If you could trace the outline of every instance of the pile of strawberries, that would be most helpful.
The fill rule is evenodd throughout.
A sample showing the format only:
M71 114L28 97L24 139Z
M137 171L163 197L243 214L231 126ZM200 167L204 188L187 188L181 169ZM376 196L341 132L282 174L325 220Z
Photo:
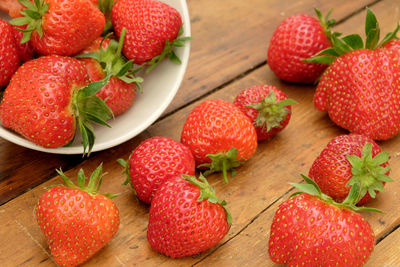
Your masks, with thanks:
M86 0L61 1L51 0L14 0L0 6L15 17L9 23L0 19L0 32L3 36L0 42L0 87L5 87L0 106L0 120L3 126L13 130L34 143L45 148L55 148L67 145L73 141L78 128L82 136L83 153L90 153L95 141L93 123L108 126L107 120L121 114L131 107L143 79L134 75L143 68L148 72L154 68L166 57L177 63L181 62L174 52L174 47L183 46L188 37L178 38L182 33L182 20L178 11L165 3L153 0L123 0L116 2L109 0L98 1Z
M316 10L319 20L304 14L294 15L281 23L272 38L268 51L268 65L284 81L303 83L318 82L314 103L317 108L328 112L332 121L351 132L333 138L311 165L308 176L302 175L305 183L292 185L300 190L279 206L272 222L268 245L269 256L274 262L291 266L361 266L366 263L374 248L375 236L369 224L356 212L364 210L381 212L375 209L360 206L384 190L384 185L390 181L389 155L381 150L374 140L386 140L399 132L399 69L400 43L395 37L399 27L379 42L379 26L373 13L367 8L365 47L359 35L350 35L340 38L340 34L329 30L335 22ZM125 184L130 184L139 200L150 205L147 239L152 248L169 257L178 258L197 254L216 246L228 232L233 220L224 200L218 198L204 176L220 171L227 184L230 171L233 177L238 167L246 163L255 153L259 142L271 138L286 127L291 117L291 105L296 104L282 90L270 85L257 85L240 91L232 103L221 99L203 101L192 110L184 123L179 142L166 137L151 137L134 149L128 160L119 159L127 176ZM64 125L74 126L75 116L84 117L77 120L79 127L86 127L87 139L91 138L89 119L105 125L109 115L103 115L107 102L96 94L115 77L128 85L136 82L134 64L157 64L165 55L173 59L171 47L176 42L166 37L158 51L160 56L147 56L129 45L134 38L130 30L136 23L122 23L127 15L149 4L150 0L120 0L110 9L106 9L104 18L112 17L111 24L102 23L101 29L114 28L118 39L96 38L76 51L79 59L62 56L43 56L29 61L19 68L5 91L0 113L3 125L14 125L16 131L29 128L28 138L44 137L41 145L49 144L65 130L58 129ZM117 232L119 225L118 209L111 200L115 195L98 193L102 178L102 167L98 166L86 186L84 170L79 171L77 186L59 170L66 186L57 185L48 189L39 200L36 209L37 221L47 240L54 258L60 266L76 266L87 260L103 247ZM46 43L38 46L32 43L44 40L47 27L37 28L37 24L22 18L16 24L29 23L21 40L26 40L25 33L31 35L30 42L37 54L46 51ZM38 0L34 2L38 13L48 12L52 6ZM104 76L95 79L90 74L92 69L87 65L103 67ZM58 145L73 138L70 132L55 141ZM46 122L34 129L35 116ZM34 4L24 0L23 4L28 8ZM92 3L81 1L88 7L95 8ZM29 103L20 100L27 96L31 99ZM16 40L9 29L9 40ZM62 42L66 44L73 38L68 37ZM57 112L58 123L51 114ZM43 127L50 129L42 136ZM121 59L122 54L133 61ZM134 19L141 19L141 15L134 15ZM96 112L86 111L96 107ZM196 169L201 173L196 177Z

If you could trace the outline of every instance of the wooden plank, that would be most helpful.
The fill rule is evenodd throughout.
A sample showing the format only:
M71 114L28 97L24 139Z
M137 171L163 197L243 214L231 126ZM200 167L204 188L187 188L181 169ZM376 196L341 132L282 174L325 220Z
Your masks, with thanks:
M366 265L366 267L372 267L379 266L386 267L399 266L400 262L400 246L398 245L400 238L400 229L397 229L388 236L376 246L374 250L373 255L370 260Z
M297 13L305 13L315 16L314 7L318 7L325 15L330 9L335 8L332 17L339 21L347 17L357 10L376 2L375 0L364 0L352 1L340 0L330 1L308 0L297 1L267 0L251 0L245 1L233 0L188 0L188 5L191 18L191 26L193 39L191 43L191 53L188 68L180 90L166 111L168 113L190 102L239 76L247 70L265 62L268 44L273 32L277 26L284 18Z
M315 0L306 0L293 2L277 0L269 1L260 0L240 1L222 0L218 1L208 0L197 1L188 1L193 36L191 54L188 69L180 90L165 113L169 113L219 86L244 72L265 61L267 42L274 28L284 17L297 12L305 12L313 15L312 7L317 6L326 13L333 5ZM83 161L80 156L58 155L34 151L20 147L0 138L0 205L4 203L35 186L47 180L55 174L54 169L61 168L68 169ZM373 1L369 0L351 1L337 0L338 7L333 14L340 20L347 16L357 9ZM214 70L224 70L220 73ZM29 179L25 176L29 172Z

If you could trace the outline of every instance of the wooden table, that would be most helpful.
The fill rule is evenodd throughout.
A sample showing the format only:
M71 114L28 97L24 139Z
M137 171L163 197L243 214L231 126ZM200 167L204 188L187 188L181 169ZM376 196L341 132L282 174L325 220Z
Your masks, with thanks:
M278 205L294 191L288 182L301 182L300 173L307 173L313 161L330 139L346 132L333 124L325 113L317 111L313 106L314 86L299 85L282 82L271 72L266 61L266 52L271 35L279 22L290 15L301 12L314 15L313 8L317 7L325 14L329 9L334 8L333 17L338 20L335 31L364 33L365 6L369 6L377 16L383 33L391 31L400 19L400 2L396 0L360 0L356 1L338 0L333 1L305 0L298 1L284 0L188 0L193 39L189 65L179 92L162 117L145 131L128 142L102 152L97 152L84 159L79 156L47 154L26 149L0 139L0 237L0 266L55 266L43 235L36 224L33 214L34 207L45 187L60 181L54 169L61 167L69 177L74 177L81 167L88 173L102 162L107 173L103 182L103 192L119 192L120 196L114 200L121 213L121 223L119 231L113 240L84 266L276 266L269 258L267 251L270 225ZM149 206L138 201L130 188L121 185L124 180L123 169L116 161L119 157L127 159L132 150L143 140L152 136L165 136L178 140L185 118L195 105L206 99L223 99L231 101L240 90L257 84L272 84L285 91L289 97L296 100L291 121L286 129L270 141L260 143L255 156L239 169L237 175L226 185L219 174L210 175L209 180L221 198L226 200L233 217L233 224L227 236L214 248L199 255L177 260L171 259L152 251L146 239ZM383 150L390 153L391 176L395 181L386 186L386 191L368 205L384 210L383 214L362 213L374 229L376 236L376 248L366 266L400 266L400 198L398 194L400 187L400 135L390 140L379 143Z

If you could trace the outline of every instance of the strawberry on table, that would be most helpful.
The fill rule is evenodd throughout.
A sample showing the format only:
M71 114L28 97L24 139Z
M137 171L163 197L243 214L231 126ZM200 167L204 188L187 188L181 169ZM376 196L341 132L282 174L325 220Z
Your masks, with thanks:
M88 47L81 52L81 54L75 57L84 64L92 81L99 81L109 76L109 82L95 95L104 100L115 116L122 114L132 106L136 95L136 86L141 90L140 83L144 80L140 77L134 77L135 70L132 61L128 61L121 53L122 46L124 41L125 31L124 30L119 41L109 38L105 38L99 37Z
M292 184L304 192L293 196L281 204L275 214L271 226L268 251L271 259L278 264L286 264L290 266L324 266L361 267L366 263L374 248L375 240L374 232L368 222L360 215L355 212L362 210L379 211L374 209L354 206L358 202L359 186L353 186L348 197L343 203L336 203L328 196L323 194L318 187L310 178L304 177L306 184Z
M36 0L32 2L28 0L18 0L25 8L23 12L23 17L14 18L10 23L18 26L27 25L24 35L21 42L23 43L32 40L31 44L38 53L42 55L55 55L69 56L77 53L86 47L96 39L102 33L105 23L105 18L102 12L88 0Z
M7 22L1 19L0 20L0 37L1 35L0 44L0 88L4 86L8 83L12 76L18 68L20 64L20 61L18 56L17 47L15 43L14 37L13 30L12 26Z
M185 145L189 147L193 154L196 162L196 167L209 169L204 173L207 175L213 172L222 171L225 182L228 182L227 171L232 170L232 175L236 174L234 168L243 164L255 153L257 146L257 135L255 129L250 120L237 106L227 101L218 99L219 100L207 100L202 102L192 110L185 121L181 135L181 142Z
M188 147L172 139L165 137L152 137L144 141L137 147L134 150L130 156L128 162L122 159L118 160L120 164L124 166L126 170L127 178L125 184L131 183L135 191L138 198L145 203L150 204L157 190L165 181L181 174L194 175L195 173L195 162L192 154Z
M183 46L185 41L191 38L188 37L176 38L182 34L182 20L178 11L167 4L156 0L118 0L112 9L112 23L114 27L116 35L120 36L123 28L127 28L127 33L123 48L123 52L125 56L136 64L140 65L144 64L149 65L147 72L152 69L166 56L176 63L180 63L179 59L175 54L173 50L174 46Z
M386 35L384 39L379 43L379 26L375 16L371 10L367 9L366 24L366 34L367 38L365 44L359 35L352 34L341 38L334 37L334 46L319 53L327 56L318 55L306 61L332 63L322 76L317 87L314 98L314 104L317 109L328 112L330 119L339 126L348 130L353 133L363 134L374 140L384 140L394 137L400 130L400 73L399 54L391 50L382 47L396 36L399 26L392 32Z
M82 168L78 174L78 185L76 185L58 169L57 171L63 179L66 185L56 185L47 189L40 198L36 206L35 212L37 222L47 241L52 255L59 266L76 266L88 260L111 240L118 230L120 221L118 209L111 199L117 195L98 193L102 179L102 164L92 174L87 186L85 186L85 176Z
M36 144L46 148L55 148L69 144L73 140L78 126L82 135L83 143L83 153L90 152L94 144L95 138L92 122L103 125L108 126L106 122L111 116L109 109L103 101L94 95L107 82L103 80L89 84L90 80L84 65L74 58L55 56L44 56L25 63L17 70L6 89L0 107L0 120L4 127L10 128Z
M303 60L327 48L332 46L330 42L330 28L335 21L329 19L330 12L326 17L323 17L320 11L316 10L318 16L320 21L309 15L305 14L299 14L293 15L287 18L279 24L274 33L269 44L267 55L267 64L276 75L281 79L288 82L309 83L315 82L320 76L327 66L323 64L317 64L304 62Z
M275 135L286 127L289 122L291 115L291 105L296 104L294 100L288 98L284 92L272 85L258 85L242 90L236 97L233 103L240 108L242 112L248 116L252 121L257 133L257 137L259 141L266 140Z
M230 214L225 206L226 202L217 198L214 190L203 176L197 178L193 176L184 175L184 178L177 176L165 182L156 193L151 204L149 215L149 221L147 234L147 238L152 248L167 256L174 258L180 258L197 254L207 250L215 246L227 233L230 227L232 219Z
M358 183L362 189L361 193L364 197L357 204L363 204L376 196L379 191L384 191L385 182L389 182L393 180L388 176L390 171L388 164L389 156L388 152L382 152L379 146L371 139L362 135L357 134L341 135L334 138L330 141L313 163L309 171L309 177L315 181L321 189L322 192L330 196L337 202L342 202L347 196L353 183Z

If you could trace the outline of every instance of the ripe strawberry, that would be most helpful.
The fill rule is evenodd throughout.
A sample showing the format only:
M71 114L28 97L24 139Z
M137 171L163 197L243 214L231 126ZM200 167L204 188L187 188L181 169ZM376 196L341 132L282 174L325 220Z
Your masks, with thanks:
M138 198L145 203L150 204L158 188L167 180L182 174L195 175L195 162L191 151L184 145L172 139L165 137L152 137L142 142L138 147L134 149L127 162L122 159L117 160L126 168L127 179L124 184L131 183Z
M87 186L85 186L85 176L82 168L78 174L78 186L74 185L73 182L60 171L58 171L67 186L57 185L49 188L40 198L36 206L35 212L38 225L44 234L52 254L56 262L60 266L76 266L86 261L107 244L111 240L118 230L120 221L118 209L111 199L117 195L98 193L102 178L102 166L100 165L93 173Z
M335 21L328 18L330 13L324 18L320 12L316 10L318 16L320 21L306 14L298 14L290 16L280 23L273 34L270 42L267 54L267 63L273 72L281 79L288 82L309 83L315 82L320 76L327 66L323 64L319 64L304 62L303 60L331 46L329 38L330 36L329 28L333 25Z
M4 127L10 128L36 144L48 148L54 148L66 145L74 138L77 126L79 127L83 138L83 153L90 152L93 146L95 138L91 121L107 126L106 120L111 116L108 108L103 101L94 95L103 86L106 81L101 81L89 84L89 79L85 67L77 60L72 58L56 56L45 56L27 62L20 67L14 75L4 93L3 99L0 105L0 120Z
M233 104L224 100L206 100L195 107L190 113L185 121L181 135L181 142L185 145L189 147L193 154L196 162L196 166L200 168L210 168L205 173L206 175L216 171L222 171L225 182L228 182L227 175L227 170L232 170L232 175L236 174L233 168L241 165L255 153L257 146L257 135L255 129L250 120L240 109Z
M309 177L315 181L324 193L330 196L337 202L342 202L348 195L352 184L357 183L362 187L361 195L365 196L356 204L363 204L375 196L378 191L384 191L383 187L386 182L392 181L388 176L390 171L388 165L389 156L387 152L382 152L379 146L371 139L362 135L356 134L342 135L336 137L331 140L316 159L309 171Z
M319 188L311 182L310 184L298 184L299 188L306 189L306 193L297 194L284 202L280 205L274 216L270 231L269 246L269 254L271 259L278 264L286 264L289 266L334 266L349 267L364 266L373 250L375 241L374 233L369 223L353 210L376 210L365 208L356 208L351 200L346 204L339 204L320 192ZM351 189L357 196L356 185Z
M291 115L291 105L296 103L293 99L288 99L285 93L279 89L271 85L258 85L242 90L236 97L233 103L240 108L240 110L248 116L256 129L258 141L269 139L285 128L289 122Z
M8 83L12 76L15 72L20 64L20 62L17 53L17 48L14 39L12 26L5 21L0 18L0 34L1 38L0 43L0 88L4 86Z
M19 17L21 16L20 12L23 11L24 7L16 0L4 0L0 1L0 10L2 10L8 13L10 17L15 18L15 17Z
M125 34L122 34L119 43L112 39L107 38L103 40L103 38L99 37L77 57L86 66L89 76L92 81L99 81L103 79L107 76L110 77L109 82L95 95L104 100L115 116L122 114L132 106L136 95L136 86L141 90L140 84L143 80L142 78L133 76L134 71L132 61L127 61L126 58L121 55L121 51Z
M391 50L397 53L398 53L399 56L397 57L400 57L400 40L398 39L392 39L392 40L388 42L383 45L383 48Z
M21 44L21 41L23 37L23 32L17 29L23 29L26 27L17 26L13 26L13 35L15 40L15 44L17 49L18 58L19 58L21 62L25 62L34 58L34 49L31 44L31 41Z
M22 39L22 43L32 40L32 45L37 52L42 55L54 55L52 54L67 56L75 54L85 48L97 38L102 33L105 23L105 19L100 10L89 1L75 0L35 0L33 3L28 0L19 0L25 7L23 17L16 18L11 20L11 24L18 25L26 25L29 31L25 31Z
M175 54L173 50L173 46L183 46L183 42L190 38L185 37L178 39L176 38L182 34L182 20L178 11L172 7L162 2L154 0L118 0L112 10L112 23L114 27L116 35L120 36L123 28L127 29L126 39L123 48L123 52L125 56L136 64L142 65L144 63L151 66L148 68L148 72L153 68L166 56L176 63L180 63L179 59Z
M151 204L149 215L149 221L147 234L147 238L152 248L172 258L178 258L198 254L211 248L217 244L227 233L231 224L231 215L225 206L227 202L219 200L216 196L214 189L210 187L206 179L201 175L198 180L195 176L186 176L185 174L184 179L180 176L176 176L166 181L160 188L155 195Z
M379 45L379 28L375 17L371 11L367 8L366 30L367 40L364 47L362 39L359 35L352 35L346 36L341 39L335 38L335 47L321 52L330 56L318 57L325 62L333 62L322 76L315 93L314 100L315 107L322 111L327 111L331 120L339 126L348 130L353 133L363 134L375 140L386 140L397 134L400 130L400 95L398 91L400 84L400 67L398 54L389 49L380 48L394 37L399 27L393 32L388 34ZM318 60L308 60L317 63Z

